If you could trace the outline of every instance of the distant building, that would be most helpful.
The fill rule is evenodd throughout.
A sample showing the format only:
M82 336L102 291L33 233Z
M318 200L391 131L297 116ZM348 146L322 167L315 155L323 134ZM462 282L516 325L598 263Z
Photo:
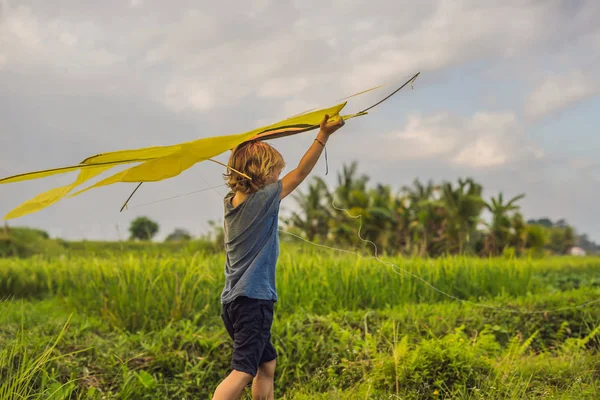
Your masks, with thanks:
M586 255L586 251L583 248L575 246L569 249L569 254L575 256L584 256Z

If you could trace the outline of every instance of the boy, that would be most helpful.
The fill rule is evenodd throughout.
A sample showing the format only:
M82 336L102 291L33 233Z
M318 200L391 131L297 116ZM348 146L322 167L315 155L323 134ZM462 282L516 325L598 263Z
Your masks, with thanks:
M282 155L268 144L259 141L247 142L238 146L231 154L229 162L230 169L225 175L231 190L224 198L224 225L226 258L225 273L226 277L225 286L221 295L222 311L221 317L234 344L232 365L233 371L216 389L213 400L238 399L247 385L252 381L252 395L254 399L274 399L274 374L277 354L270 340L274 304L278 299L275 284L275 268L279 252L278 219L280 201L288 195L309 175L319 158L330 135L345 124L341 117L331 122L326 114L321 123L317 137L301 160L297 167L280 180L279 176L285 164ZM233 171L238 171L250 176L251 181Z

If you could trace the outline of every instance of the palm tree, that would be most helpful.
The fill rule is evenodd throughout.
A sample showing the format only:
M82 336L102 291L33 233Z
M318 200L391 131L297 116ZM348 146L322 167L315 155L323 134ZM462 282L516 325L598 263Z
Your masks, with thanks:
M527 243L527 226L524 219L523 215L519 212L515 212L511 219L512 231L511 237L509 241L509 244L514 247L518 255L523 254Z
M357 176L358 166L357 162L353 161L350 165L343 165L341 173L338 173L338 185L334 191L335 207L333 214L334 218L330 220L330 229L337 239L349 245L356 244L358 240L357 231L359 226L355 219L348 216L356 217L364 214L364 210L368 207L369 202L369 198L366 187L369 179L366 175Z
M297 194L292 195L301 210L292 212L291 217L285 222L289 225L298 229L303 232L307 240L314 241L317 237L326 238L329 230L328 223L332 215L329 207L332 197L325 182L320 177L313 177L312 182L309 184L307 193L298 192Z
M497 254L503 250L509 243L512 225L510 218L507 214L510 211L518 210L520 206L514 205L517 201L525 197L525 194L521 194L512 198L508 203L504 203L503 193L499 193L497 198L492 197L490 202L485 202L485 206L492 214L492 219L491 224L487 224L490 229L488 237L488 250L493 254Z
M434 251L432 248L433 238L436 232L439 233L442 221L440 210L441 204L435 196L440 187L434 185L431 180L424 186L418 179L414 179L412 187L404 186L403 190L406 194L409 205L407 210L410 221L408 228L414 241L419 247L418 251L419 255L423 256Z
M347 206L351 203L351 199L353 191L365 192L369 177L365 175L357 176L358 166L358 162L354 161L349 165L343 165L341 173L338 173L338 185L335 191L336 196L336 200Z
M413 181L413 187L405 186L404 185L403 189L407 194L410 201L415 204L423 200L427 200L433 197L435 191L439 189L437 186L436 187L430 179L425 186L418 180L418 178Z
M391 187L379 184L376 188L369 191L369 200L367 206L362 212L364 219L364 233L363 237L376 243L381 251L395 252L397 250L388 248L392 241L393 233L392 228L396 220L394 212L394 198L391 193Z
M482 187L479 183L478 185L473 179L469 178L465 180L459 179L458 186L455 190L451 183L447 182L442 185L442 202L445 216L446 248L446 252L457 252L461 255L465 249L465 245L469 244L470 237L470 233L474 231L480 219L480 215L485 203L481 197Z
M407 196L399 193L392 197L390 204L391 215L392 219L390 226L389 246L397 252L410 252L411 246L411 218L409 206L410 203Z

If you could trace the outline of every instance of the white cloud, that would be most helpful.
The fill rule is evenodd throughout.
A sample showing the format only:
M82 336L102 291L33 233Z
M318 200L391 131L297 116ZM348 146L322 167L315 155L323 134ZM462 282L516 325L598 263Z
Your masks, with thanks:
M461 144L463 148L452 160L455 164L471 167L496 167L512 162L527 160L532 158L537 159L543 157L543 151L526 137L525 131L517 119L514 113L487 113L483 112L475 114L471 119L463 119L461 129L464 139Z
M416 159L440 156L449 152L457 146L460 133L456 128L458 121L457 117L447 114L439 114L423 118L421 115L413 115L408 117L408 121L404 130L399 133L393 135L398 141L402 158L407 159Z
M587 74L580 70L572 70L566 74L550 76L533 91L528 98L525 105L525 114L530 118L536 119L557 112L570 106L578 102L600 93L600 82L596 77L591 74Z
M569 166L574 169L579 170L586 170L600 166L600 164L597 160L586 157L579 157L569 160Z
M39 47L41 43L41 37L40 28L37 20L34 16L29 8L22 6L11 12L7 7L3 7L2 23L0 26L0 33L6 45L19 46L30 49L34 49Z
M61 42L70 47L72 47L76 46L78 41L77 36L76 36L69 32L65 32L61 33L60 38Z
M321 93L315 88L326 83L328 93L350 93L420 71L435 71L474 60L491 60L530 55L547 45L552 45L562 36L552 27L558 21L572 32L574 27L564 21L562 5L531 1L513 3L470 1L424 1L409 8L401 4L384 0L373 0L367 9L360 1L338 1L327 5L308 0L291 4L260 0L239 5L239 14L217 8L188 8L187 4L167 6L146 4L139 0L130 0L131 7L143 4L148 13L141 17L126 14L115 18L122 10L114 7L112 19L99 20L92 14L69 18L56 13L50 18L43 18L40 7L30 8L23 6L7 8L0 32L11 44L7 58L19 64L35 64L81 74L105 73L109 66L147 83L147 87L157 100L172 109L207 109L210 105L230 106L251 93L266 99L283 97L314 101ZM181 83L200 80L210 82L210 92L219 94L211 104L206 95L174 95ZM321 14L314 14L316 5L324 10Z
M304 78L297 78L289 79L275 78L265 82L263 85L258 88L257 94L259 97L272 98L278 98L291 97L299 93L308 86L308 79Z
M166 87L163 98L164 104L173 111L178 112L188 109L203 111L207 111L213 107L215 99L206 83L194 80L180 80L171 83Z
M500 166L506 163L508 159L507 153L497 148L496 138L485 137L481 137L476 139L473 143L468 144L459 154L454 157L453 161L458 164L473 167L487 167Z
M118 59L117 55L107 49L104 44L105 40L103 30L93 23L84 21L71 22L63 19L48 19L36 14L32 8L25 6L11 7L5 3L1 8L0 21L0 38L5 56L16 67L32 67L42 70L64 71L67 67L70 73L76 73L88 75L115 64Z
M443 164L471 168L496 168L512 163L543 158L543 152L536 144L529 140L513 112L479 112L469 117L463 117L447 113L441 113L427 116L417 115L409 116L405 128L399 132L383 135L376 135L369 144L361 143L353 150L372 155L381 161L434 160Z
M528 54L540 44L552 38L555 33L550 27L553 22L560 19L559 10L538 2L526 2L515 4L509 2L453 1L437 2L437 7L409 29L405 31L399 30L366 39L362 45L352 50L350 59L355 67L345 78L345 83L349 90L357 90L364 86L365 81L373 83L400 75L406 75L419 71L432 71L474 60L498 59L500 60Z

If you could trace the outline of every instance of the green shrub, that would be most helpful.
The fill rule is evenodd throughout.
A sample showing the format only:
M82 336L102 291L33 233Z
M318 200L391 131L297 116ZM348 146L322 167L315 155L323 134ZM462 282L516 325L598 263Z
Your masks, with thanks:
M0 238L0 257L19 257L23 258L32 256L36 254L43 254L51 256L62 254L65 249L59 241L50 239L47 232L37 229L15 227L9 229L8 233L4 233Z

